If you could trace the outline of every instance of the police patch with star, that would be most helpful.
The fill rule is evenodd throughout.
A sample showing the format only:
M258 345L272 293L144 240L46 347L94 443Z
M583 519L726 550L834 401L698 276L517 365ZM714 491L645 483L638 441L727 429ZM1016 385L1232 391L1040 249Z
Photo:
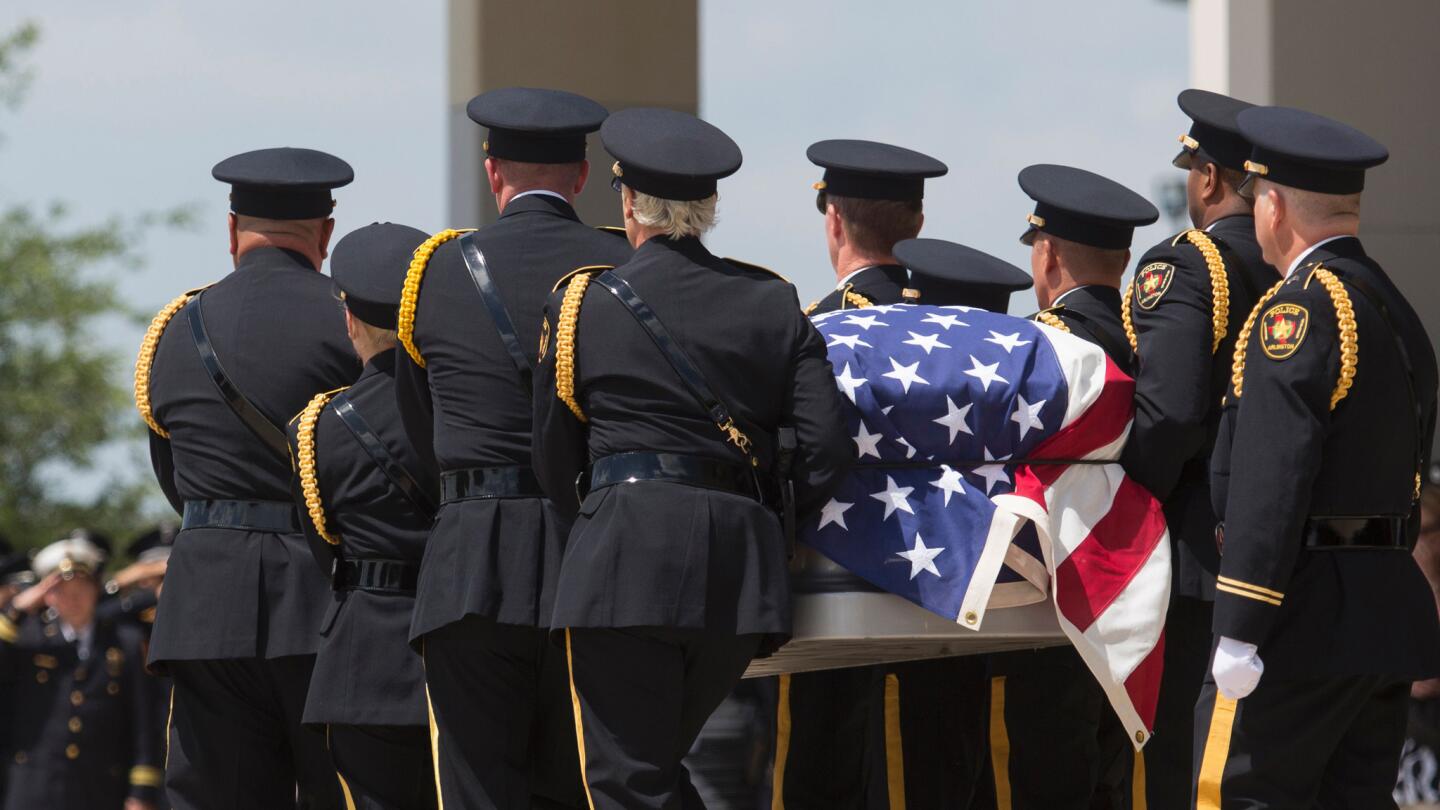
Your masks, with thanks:
M1306 308L1297 304L1284 303L1271 306L1262 316L1260 330L1260 343L1264 354L1272 360L1283 361L1294 355L1307 335L1309 314Z
M1173 264L1162 262L1153 262L1140 269L1136 276L1135 293L1135 303L1144 310L1152 310L1163 297L1171 285L1176 268Z

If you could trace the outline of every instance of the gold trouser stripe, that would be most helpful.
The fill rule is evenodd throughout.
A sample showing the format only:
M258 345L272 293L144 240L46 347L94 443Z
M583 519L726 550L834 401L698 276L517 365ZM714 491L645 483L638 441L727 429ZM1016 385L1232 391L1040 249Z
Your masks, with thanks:
M1218 591L1235 595L1258 601L1275 606L1281 606L1283 601L1262 595L1243 589L1233 587L1223 583L1217 582L1216 587Z
M427 684L425 688L434 774L437 802L437 810L444 810L444 804L441 777L440 736L436 717ZM422 640L422 663L424 654L424 645Z
M1276 599L1284 599L1284 593L1224 576L1218 576L1217 581L1234 587L1244 589L1256 593L1272 597Z
M893 673L887 673L885 678L884 703L885 743L889 810L905 810L904 760L900 713L900 687L898 676Z
M1135 751L1132 774L1132 801L1131 810L1148 810L1147 804L1146 773L1143 751Z
M1197 797L1197 810L1221 810L1221 792L1224 770L1228 757L1237 705L1237 701L1226 697L1217 691L1205 747L1198 776Z
M788 757L792 724L790 704L791 674L781 674L779 678L777 714L777 731L772 784L772 795L771 810L784 810L784 780Z
M173 725L174 701L174 693L175 689L173 684L170 691L169 707L167 715L166 728L166 740L164 764L165 769L168 771L168 763L170 752L170 744Z
M589 810L595 810L595 806L588 781L588 774L581 705L573 673L573 657L570 628L566 628L565 633L567 664L567 672L569 679L580 769L586 797Z
M991 698L990 739L992 766L994 774L996 804L997 810L1012 810L1011 790L1009 772L1010 743L1005 722L1005 676L991 678Z

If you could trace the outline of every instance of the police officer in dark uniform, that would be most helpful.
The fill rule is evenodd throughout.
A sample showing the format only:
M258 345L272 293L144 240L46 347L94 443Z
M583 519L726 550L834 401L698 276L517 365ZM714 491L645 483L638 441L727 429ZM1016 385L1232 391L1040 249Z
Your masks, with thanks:
M1259 296L1279 279L1276 270L1264 262L1255 236L1251 202L1237 191L1251 147L1238 130L1237 114L1254 105L1212 92L1190 89L1179 94L1179 107L1193 120L1174 165L1187 171L1187 204L1193 227L1164 240L1143 255L1124 301L1127 336L1137 355L1135 418L1122 460L1128 474L1163 502L1172 543L1172 596L1166 620L1164 672L1155 722L1156 734L1142 753L1146 794L1150 807L1183 807L1190 799L1194 711L1209 660L1215 575L1219 564L1210 494L1208 463L1220 417L1220 404L1229 382L1236 335Z
M40 582L17 597L10 610L0 616L0 676L9 682L12 723L6 727L5 751L9 774L3 801L4 810L93 810L103 808L150 810L159 807L163 780L163 737L152 709L157 682L145 672L144 633L135 624L95 615L100 589L97 577L106 557L100 549L84 537L70 537L52 544L37 553L34 563Z
M480 95L467 106L470 117L488 130L486 171L501 217L470 235L448 230L433 237L415 254L400 311L397 394L404 425L417 449L433 455L428 476L442 503L425 550L411 636L422 647L437 733L441 802L464 807L529 808L533 791L566 804L583 803L563 659L547 643L547 627L569 519L545 500L531 468L532 370L540 344L543 302L561 276L581 265L623 263L632 250L624 238L583 225L571 204L587 181L586 134L598 129L608 111L588 98L551 89L505 88Z
M816 142L807 149L807 159L826 170L821 181L815 183L817 209L825 216L827 244L837 280L835 290L805 308L806 315L903 302L903 291L909 286L907 273L890 251L899 240L916 237L922 227L924 180L945 175L949 167L928 155L902 147L871 141L838 139Z
M352 387L317 394L288 427L296 467L296 500L307 519L304 528L324 572L332 578L333 595L325 617L303 721L324 731L348 807L370 810L420 810L437 806L421 658L407 644L420 562L435 505L419 480L418 459L405 434L395 403L396 315L406 273L414 250L429 237L425 232L398 224L376 223L351 233L337 243L331 263L332 277L345 305L347 330L365 369Z
M1435 427L1437 373L1432 344L1414 310L1357 238L1365 170L1387 160L1386 147L1351 127L1311 113L1285 108L1253 108L1238 114L1240 131L1253 146L1243 190L1253 194L1257 238L1267 262L1284 270L1284 279L1263 295L1239 332L1232 377L1211 466L1221 554L1213 628L1217 643L1196 714L1196 799L1198 808L1278 807L1389 808L1404 737L1410 680L1440 675L1440 631L1431 590L1409 551L1417 537L1420 475L1427 465Z
M884 731L910 716L910 700L885 700L887 687L894 696L903 690L891 667L865 666L779 676L777 685L775 759L772 789L782 806L845 808L887 807L894 792L915 788L914 778L901 785L904 772L923 761L907 757L891 762ZM911 292L909 274L893 251L897 242L916 237L922 226L925 179L942 176L949 170L943 163L927 155L895 145L861 140L823 140L808 147L807 158L826 171L815 185L817 207L824 217L827 248L838 283L834 291L805 309L808 315L902 303ZM874 586L841 570L818 578L808 562L817 554L802 550L794 583L797 589L874 591ZM917 732L911 734L915 753L942 742L925 739ZM936 773L957 777L964 782L964 768L948 766ZM934 774L921 783L942 788Z
M820 505L853 452L840 422L838 395L821 337L800 311L793 287L762 268L712 256L699 239L714 222L717 181L740 168L740 149L723 132L691 116L670 110L634 109L612 115L600 130L605 146L618 160L613 169L634 257L613 271L582 267L560 285L549 301L535 403L535 465L542 484L559 506L579 512L562 565L553 620L562 635L569 661L576 728L590 807L606 809L702 806L681 761L708 716L736 684L751 659L772 649L788 635L790 618L782 512L802 516ZM784 470L793 489L775 479Z
M1067 646L991 656L992 766L997 797L1008 797L1011 808L1052 810L1130 807L1132 746L1098 682L1073 647ZM1020 242L1029 246L1037 299L1043 308L1033 319L1098 345L1121 369L1131 369L1134 361L1122 327L1120 281L1127 265L1134 228L1157 221L1158 210L1141 196L1113 181L1087 171L1064 166L1035 165L1019 173L1020 187L1037 203Z
M1156 222L1160 213L1147 199L1112 180L1079 168L1041 163L1021 170L1018 180L1022 190L1036 202L1035 210L1026 217L1029 226L1021 237L1021 243L1031 248L1031 268L1041 309L1032 320L1069 332L1101 347L1122 370L1132 372L1134 359L1123 325L1120 280L1129 261L1129 250L1134 228Z
M300 728L301 715L329 587L309 553L290 491L291 467L283 426L315 393L349 385L360 371L328 278L319 273L333 228L331 189L350 183L354 173L341 159L313 150L282 148L245 153L220 162L212 173L231 186L230 244L236 270L211 287L175 299L153 321L137 362L137 406L150 429L151 454L158 482L184 522L171 557L151 644L151 660L175 678L166 785L176 808L293 806L298 782L301 807L338 807L339 789L321 737Z

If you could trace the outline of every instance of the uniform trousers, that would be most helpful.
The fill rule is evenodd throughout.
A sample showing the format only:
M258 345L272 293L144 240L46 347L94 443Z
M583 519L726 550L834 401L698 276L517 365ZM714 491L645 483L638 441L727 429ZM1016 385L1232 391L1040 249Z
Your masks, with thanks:
M1371 810L1396 807L1393 796L1405 735L1410 683L1387 676L1367 675L1329 678L1288 679L1263 676L1254 692L1237 702L1220 695L1212 678L1207 677L1196 710L1194 807L1205 810Z
M1142 752L1144 794L1149 807L1157 810L1186 807L1193 791L1193 773L1196 706L1208 669L1212 635L1213 602L1187 597L1174 597L1168 609L1165 630L1164 668L1157 707L1154 733Z
M315 656L305 655L274 658L169 661L166 665L174 683L168 741L166 788L174 810L245 810L294 807L303 810L330 810L343 807L341 793L322 736L300 724Z
M572 628L564 633L575 725L589 806L593 810L699 810L704 807L682 761L709 717L739 681L762 641L761 634L731 635L675 628Z
M1104 692L1073 647L1065 646L1038 650L996 654L991 657L991 758L996 806L1016 810L1120 810L1130 807L1133 749Z
M528 626L500 624L472 615L425 635L423 649L441 806L471 810L529 810L533 805L549 807L584 807L570 707L568 680L562 651L548 642L548 631Z
M428 728L420 726L380 726L335 724L327 728L329 750L340 785L347 810L435 810L437 803L433 762Z

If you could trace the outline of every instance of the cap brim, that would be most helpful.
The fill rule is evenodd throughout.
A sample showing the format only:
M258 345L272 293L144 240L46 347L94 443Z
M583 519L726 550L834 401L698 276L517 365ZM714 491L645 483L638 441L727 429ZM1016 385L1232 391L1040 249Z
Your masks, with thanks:
M1020 243L1028 247L1033 246L1035 239L1041 231L1032 225L1026 229L1026 231L1021 234L1019 238Z
M1176 168L1189 171L1193 166L1194 153L1187 149L1182 149L1172 161L1172 165Z

